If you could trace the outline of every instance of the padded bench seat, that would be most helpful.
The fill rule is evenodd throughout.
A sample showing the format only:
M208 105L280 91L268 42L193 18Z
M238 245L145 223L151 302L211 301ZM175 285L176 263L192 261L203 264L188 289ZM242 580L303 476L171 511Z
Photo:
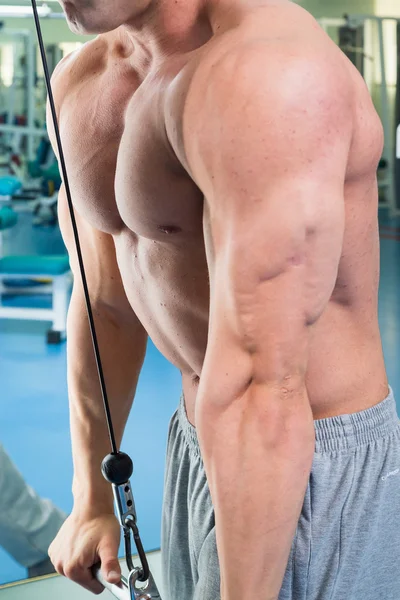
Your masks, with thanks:
M50 256L36 256L32 255L22 256L14 256L0 257L0 319L22 319L48 321L52 322L52 327L47 334L47 342L52 343L58 343L65 339L67 314L71 282L71 274L68 255ZM21 288L9 287L9 282L25 280L30 278L47 279L51 280L52 308L26 308L5 306L1 297L9 293L16 294L25 293ZM38 290L34 293L46 293L48 285L44 289ZM29 294L33 293L29 290Z
M59 276L69 272L70 268L68 255L54 256L35 256L6 256L0 259L0 274L9 275L22 275L43 276L47 275L53 277Z

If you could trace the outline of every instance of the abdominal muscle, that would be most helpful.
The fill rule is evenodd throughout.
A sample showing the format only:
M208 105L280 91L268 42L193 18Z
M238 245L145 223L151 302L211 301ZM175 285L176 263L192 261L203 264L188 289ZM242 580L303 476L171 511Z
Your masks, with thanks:
M200 376L206 350L208 333L209 294L208 273L203 246L194 240L168 244L155 240L143 238L127 233L115 239L118 263L127 297L135 313L154 344L167 360L180 370L184 379L195 380Z
M207 265L203 248L196 242L164 243L126 234L116 240L117 257L128 300L155 345L167 360L180 370L188 420L195 426L195 412L198 387L207 346L209 302L209 289ZM379 329L370 322L360 323L360 312L356 315L349 309L332 300L311 333L310 353L306 384L314 420L362 411L384 400L388 393L388 385L381 347Z

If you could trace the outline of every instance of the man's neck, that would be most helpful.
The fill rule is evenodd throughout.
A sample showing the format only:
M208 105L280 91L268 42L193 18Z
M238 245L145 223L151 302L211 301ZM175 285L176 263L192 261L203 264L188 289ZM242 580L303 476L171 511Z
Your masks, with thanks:
M166 57L177 54L188 53L204 45L214 34L213 21L214 9L220 4L220 0L160 0L152 3L146 11L130 22L122 26L123 35L132 41L139 54L143 55L143 64L154 66L164 61Z

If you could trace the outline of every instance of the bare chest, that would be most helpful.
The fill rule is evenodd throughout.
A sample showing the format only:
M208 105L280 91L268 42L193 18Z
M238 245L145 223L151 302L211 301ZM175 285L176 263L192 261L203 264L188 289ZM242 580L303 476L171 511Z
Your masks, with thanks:
M126 229L141 237L157 240L176 234L198 234L202 227L203 196L176 159L166 137L163 119L163 88L161 84L151 87L148 83L139 89L134 81L113 81L104 77L93 81L91 85L72 95L64 105L60 118L61 130L74 205L81 216L97 229L115 235Z

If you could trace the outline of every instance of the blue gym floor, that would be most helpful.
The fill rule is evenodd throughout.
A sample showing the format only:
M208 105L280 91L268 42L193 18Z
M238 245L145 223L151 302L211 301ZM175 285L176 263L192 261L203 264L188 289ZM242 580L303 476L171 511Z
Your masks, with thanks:
M67 513L72 507L71 484L72 474L66 377L66 346L46 346L44 334L47 328L45 324L13 321L0 321L0 440L26 479L42 496L50 498ZM178 404L181 389L179 373L158 352L149 342L146 361L141 376L136 399L126 430L122 449L133 458L135 465L133 483L141 533L146 551L160 547L160 526L164 460L168 422ZM381 255L380 322L389 379L396 394L400 399L400 304L397 297L400 291L400 220L391 221L381 216ZM27 572L0 549L0 584L25 578ZM49 239L53 253L60 243L50 231L37 230L34 252L49 251Z

